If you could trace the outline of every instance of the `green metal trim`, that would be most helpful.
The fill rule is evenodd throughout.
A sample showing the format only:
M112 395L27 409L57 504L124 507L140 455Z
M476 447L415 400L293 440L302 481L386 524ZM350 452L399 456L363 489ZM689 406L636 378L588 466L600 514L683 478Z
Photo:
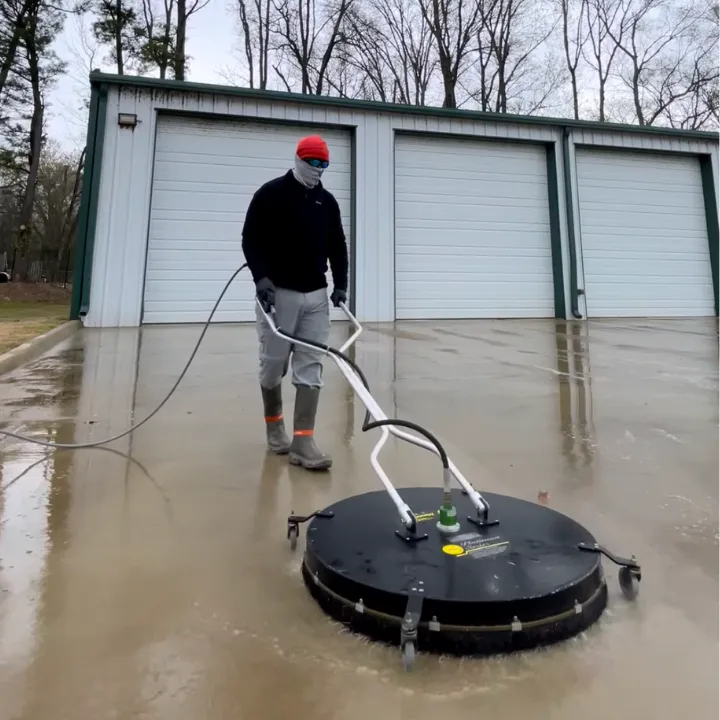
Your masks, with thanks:
M715 314L719 316L719 277L720 273L719 262L719 255L720 233L718 215L717 199L713 174L712 159L710 155L700 155L700 162L701 174L707 230L715 305Z
M357 301L356 294L356 261L357 239L357 131L353 127L351 138L351 193L350 226L351 235L349 273L348 282L349 302L351 311L355 314Z
M562 241L560 225L560 207L558 186L556 142L546 144L547 177L548 189L548 202L550 225L554 294L555 318L566 319L565 294L563 272L562 247Z
M84 268L89 206L92 178L92 170L94 159L97 122L99 89L93 84L91 91L88 125L86 140L86 149L81 192L81 196L76 233L73 272L73 282L70 315L71 320L78 320L81 301L83 272Z
M570 267L570 300L572 316L577 319L583 319L578 307L578 297L577 254L573 203L572 178L570 159L570 130L568 126L563 129L563 166L565 197L566 218Z
M71 308L71 319L76 319L86 314L89 308L90 289L92 277L92 267L98 207L98 199L105 131L105 124L107 108L107 88L102 85L92 84L84 172L76 241Z
M99 197L99 192L104 146L107 109L107 87L101 86L99 95L95 149L93 160L92 184L88 212L88 224L85 254L80 312L81 316L87 314L89 308L92 277L92 265L96 236L96 231Z
M659 135L718 142L717 133L673 129L654 126L643 126L535 116L526 116L422 106L415 106L314 95L251 89L236 87L124 75L120 76L94 71L90 75L91 84L103 83L118 86L133 87L138 89L182 93L212 94L266 101L278 101L359 111L390 114L407 114L450 119L485 121L495 123L501 122L536 126L569 127L583 129L634 133L648 135Z

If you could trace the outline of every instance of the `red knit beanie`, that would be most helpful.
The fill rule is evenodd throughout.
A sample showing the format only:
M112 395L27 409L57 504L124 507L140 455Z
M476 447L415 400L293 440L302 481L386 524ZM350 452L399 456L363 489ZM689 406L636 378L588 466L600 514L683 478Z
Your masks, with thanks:
M319 135L313 135L301 139L298 143L296 152L299 157L304 160L311 159L323 160L329 162L329 152L328 147L324 140Z

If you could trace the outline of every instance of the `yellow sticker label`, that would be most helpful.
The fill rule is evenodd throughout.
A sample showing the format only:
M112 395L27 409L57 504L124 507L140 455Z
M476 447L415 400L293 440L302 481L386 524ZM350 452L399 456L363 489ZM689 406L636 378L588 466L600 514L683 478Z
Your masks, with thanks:
M451 544L447 544L449 545L444 545L442 549L444 553L453 556L459 556L465 554L464 548L459 545Z
M435 513L433 512L427 512L425 513L421 513L417 515L416 514L416 518L417 522L421 522L433 519L435 517Z

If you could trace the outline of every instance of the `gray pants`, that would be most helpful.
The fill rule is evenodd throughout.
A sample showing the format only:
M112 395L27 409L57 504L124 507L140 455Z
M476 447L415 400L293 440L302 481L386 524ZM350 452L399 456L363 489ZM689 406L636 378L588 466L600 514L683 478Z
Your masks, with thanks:
M259 378L261 386L268 389L276 387L287 373L292 350L292 385L316 388L322 388L322 353L309 350L303 347L292 346L289 342L274 335L262 313L256 304L257 329L260 348L259 352L260 366ZM275 306L275 321L279 328L289 333L317 342L327 344L330 330L329 299L325 288L309 293L301 293L277 287Z

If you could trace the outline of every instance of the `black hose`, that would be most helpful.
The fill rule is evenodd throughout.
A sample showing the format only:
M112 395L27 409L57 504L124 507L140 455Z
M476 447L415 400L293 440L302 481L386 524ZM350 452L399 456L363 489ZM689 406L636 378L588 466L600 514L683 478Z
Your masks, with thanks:
M133 432L150 420L167 402L174 393L187 372L195 356L210 325L212 319L223 297L236 276L248 266L245 262L241 267L236 270L227 282L216 301L185 366L176 381L160 404L147 416L143 420L121 433L112 437L97 441L82 443L54 443L40 440L13 432L0 429L0 434L12 438L54 449L80 449L98 447L108 444ZM407 427L425 436L438 450L444 469L449 469L448 456L441 444L429 431L414 423L397 419L389 419L372 422L370 412L366 409L362 432L385 425L395 425ZM358 365L350 358L339 350L317 342L288 333L277 327L278 331L292 340L312 346L341 358L353 369L361 380L366 390L370 392L369 384L364 374Z
M247 263L245 263L235 271L225 285L222 291L217 299L187 362L171 389L157 407L144 419L123 432L112 437L97 441L81 443L55 443L37 439L17 433L0 429L0 436L7 436L15 439L53 449L83 449L103 446L130 434L138 429L152 418L167 402L174 393L187 372L198 351L204 337L211 323L213 317L221 301L234 279L243 269L247 267Z
M415 423L409 421L405 421L400 419L388 418L389 419L375 421L368 423L364 423L362 430L365 431L387 425L396 425L409 428L425 436L436 448L440 456L444 470L449 470L449 460L446 452L438 440L428 431Z

